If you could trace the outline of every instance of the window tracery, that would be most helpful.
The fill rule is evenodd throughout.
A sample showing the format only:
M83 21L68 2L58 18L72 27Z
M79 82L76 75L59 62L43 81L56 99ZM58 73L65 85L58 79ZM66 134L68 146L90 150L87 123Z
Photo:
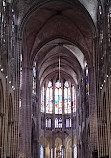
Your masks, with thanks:
M55 128L57 128L61 129L62 127L62 118L56 118L55 121Z
M59 81L59 79L55 84L55 114L62 114L62 85Z
M68 81L67 80L64 84L64 113L66 114L71 113L71 93Z
M58 79L57 82L56 81L53 87L52 81L49 81L46 89L46 93L45 90L44 85L42 86L41 91L41 112L44 113L44 112L48 114L48 113L51 114L54 112L56 114L71 114L71 112L76 112L76 90L74 86L70 87L68 81L65 81L63 85ZM44 97L44 96L46 96L46 102Z
M46 128L51 128L51 122L52 122L50 118L46 118Z
M34 62L33 65L33 86L32 93L35 94L36 94L36 62Z
M74 86L72 86L72 110L75 114L76 110L76 91Z
M50 113L50 115L53 111L53 86L51 81L49 81L48 86L46 92L46 113Z
M74 145L74 158L77 158L77 145Z
M45 107L44 102L44 87L43 85L41 92L41 112L44 113L45 112L45 108L44 105Z
M86 65L86 94L89 95L89 82L88 71L88 67Z
M66 121L66 128L71 128L71 122L72 124L71 118L67 118Z

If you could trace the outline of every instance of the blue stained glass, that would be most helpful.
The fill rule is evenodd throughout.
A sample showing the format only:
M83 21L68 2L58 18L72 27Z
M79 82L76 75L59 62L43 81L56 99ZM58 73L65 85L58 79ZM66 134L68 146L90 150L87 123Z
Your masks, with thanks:
M46 113L52 113L53 109L53 90L52 83L53 82L49 81L48 86L46 92Z
M36 94L36 62L34 62L33 65L33 89L32 90L33 94Z
M69 84L67 80L64 85L64 110L65 114L70 113L71 113L71 94Z
M86 86L88 83L88 76L86 76Z
M59 95L59 100L63 101L62 100L62 95Z
M44 112L44 87L43 85L41 92L41 112Z
M55 100L56 105L58 102L58 100Z
M60 84L59 79L55 84L55 114L62 114L62 91L61 82Z
M72 88L72 104L73 112L76 112L76 92L74 86Z

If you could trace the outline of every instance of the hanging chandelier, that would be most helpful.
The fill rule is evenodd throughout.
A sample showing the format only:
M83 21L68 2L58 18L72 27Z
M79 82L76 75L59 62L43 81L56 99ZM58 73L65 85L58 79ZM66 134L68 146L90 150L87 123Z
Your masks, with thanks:
M60 64L60 55L59 58L59 83L60 81L60 67L61 69Z

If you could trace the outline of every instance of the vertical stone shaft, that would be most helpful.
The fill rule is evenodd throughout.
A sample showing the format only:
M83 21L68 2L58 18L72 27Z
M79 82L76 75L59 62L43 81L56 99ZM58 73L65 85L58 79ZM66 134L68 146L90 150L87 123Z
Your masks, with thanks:
M21 145L20 143L20 153L21 157L26 158L31 158L31 124L32 120L31 119L32 111L31 107L32 91L32 69L27 67L23 67L23 71L22 82L23 83L22 87L21 102L22 100L21 111L21 126L20 141Z

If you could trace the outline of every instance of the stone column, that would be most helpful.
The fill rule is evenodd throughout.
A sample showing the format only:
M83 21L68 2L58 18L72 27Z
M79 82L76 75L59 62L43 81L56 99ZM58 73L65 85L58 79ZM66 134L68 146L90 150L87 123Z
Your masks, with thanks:
M53 121L52 125L52 129L55 130L55 81L53 81L53 116L52 123Z
M44 107L45 105L44 110L44 158L46 157L46 95L47 87L45 82L44 96Z
M41 102L41 93L40 82L38 77L39 73L38 75L38 70L36 66L36 93L37 101L36 105L37 107L36 120L37 128L36 126L37 135L36 133L37 139L37 147L36 151L37 149L36 153L36 157L39 158L40 156L40 138L41 124L41 112L40 114L41 110L41 106L40 108Z
M95 74L95 69L94 67L90 67L89 69L88 67L89 73L89 111L90 115L89 113L90 117L90 143L91 141L90 146L90 155L91 153L90 157L92 158L92 155L93 151L97 149L97 113L96 98L96 89Z
M73 129L74 125L72 124L74 123L73 118L73 105L72 92L72 84L71 87L71 125L72 139L72 158L74 157L74 145L73 147L74 143L74 139L73 136L74 138ZM73 95L74 95L74 94L73 93Z
M22 158L31 158L31 126L32 128L31 124L32 120L31 119L32 111L31 107L32 91L32 68L28 67L23 67L22 76L22 84L21 101L21 113L20 128L21 126L20 131L20 153L19 157Z
M4 132L3 134L4 121L3 113L0 113L0 158L3 156L3 141L4 139L3 140Z
M53 135L52 140L53 138L52 143L53 154L53 158L55 158L55 135L56 134L52 133L52 137Z
M64 83L62 83L62 132L65 128L65 124L64 111Z
M54 79L53 84L53 119L52 130L53 128L52 133L52 146L53 158L55 158L55 132L54 134L55 128L55 83L56 81Z
M52 150L50 149L52 149L50 145L49 149L50 151L50 157L48 158L52 158L51 157Z
M110 109L109 120L110 124L109 129L109 158L111 158L111 107L109 103L109 105ZM111 76L110 74L109 81L109 93L110 95L109 102L110 104L111 102Z

